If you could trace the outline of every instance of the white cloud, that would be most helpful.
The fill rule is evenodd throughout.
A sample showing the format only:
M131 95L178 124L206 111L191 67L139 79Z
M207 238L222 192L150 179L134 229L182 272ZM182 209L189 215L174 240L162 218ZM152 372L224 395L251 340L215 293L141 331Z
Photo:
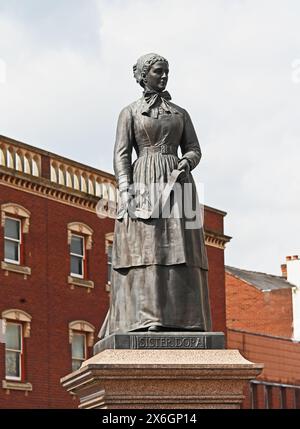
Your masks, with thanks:
M132 77L132 66L138 56L147 52L156 51L169 58L171 69L169 88L175 102L186 108L190 112L202 144L203 160L195 174L196 179L205 183L205 197L208 204L228 211L226 222L226 232L234 237L225 254L230 265L275 272L286 254L300 252L300 235L298 226L300 174L298 169L300 128L299 113L300 85L293 80L294 64L300 56L300 37L298 21L300 6L297 1L251 0L238 1L172 0L139 0L43 1L43 8L36 8L36 1L28 0L25 8L20 10L15 3L6 2L6 8L0 8L0 57L7 65L7 82L0 85L0 133L1 133L111 172L113 142L117 116L122 107L137 98L142 93Z

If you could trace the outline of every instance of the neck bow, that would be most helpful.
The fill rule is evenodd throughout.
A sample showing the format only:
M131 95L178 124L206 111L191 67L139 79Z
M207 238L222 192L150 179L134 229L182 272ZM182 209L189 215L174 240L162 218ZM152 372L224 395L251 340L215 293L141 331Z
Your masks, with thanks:
M168 91L158 92L152 90L146 89L143 94L144 102L142 108L142 112L140 113L157 118L158 116L158 107L161 107L165 112L170 113L178 113L169 103L171 99L171 95Z

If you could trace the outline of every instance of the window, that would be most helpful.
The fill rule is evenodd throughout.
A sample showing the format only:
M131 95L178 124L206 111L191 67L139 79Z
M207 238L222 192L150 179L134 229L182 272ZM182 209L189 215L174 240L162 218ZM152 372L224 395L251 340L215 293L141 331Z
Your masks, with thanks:
M71 344L72 358L72 370L74 371L80 368L83 361L87 359L88 355L88 348L92 348L94 344L94 339L95 327L87 321L81 320L77 320L69 323L69 343Z
M94 282L88 278L88 252L92 247L92 238L93 230L85 224L78 222L73 222L68 224L68 243L70 247L70 274L68 277L68 284L70 284L70 288L73 289L77 286L86 288L86 289L89 294L94 287Z
M287 391L286 387L282 386L280 386L280 395L279 393L280 399L280 408L282 409L286 409L287 407Z
M270 385L264 385L265 391L265 409L271 409L273 408L272 393L272 386Z
M250 382L251 401L251 408L253 409L257 409L258 407L258 403L257 399L258 399L257 385L254 383Z
M22 233L24 234L28 233L30 224L30 217L31 215L29 211L25 208L17 204L13 203L8 203L6 204L2 204L1 207L1 224L4 228L5 224L5 221L7 217L17 218L21 220L22 226Z
M26 339L30 337L31 323L31 316L22 310L16 309L7 309L1 313L4 326L5 350L5 380L2 380L2 387L6 389L8 394L10 390L20 390L25 391L26 394L33 389L32 384L25 380L25 367L24 362L26 358L25 353L25 347Z
M4 233L4 241L5 245L4 254L4 258L5 262L9 262L15 264L20 264L21 254L21 221L17 219L7 217L5 218Z
M112 265L112 243L108 243L107 246L107 284L111 284Z
M84 278L85 272L85 248L84 237L72 234L71 241L70 249L71 261L71 275L75 277Z
M6 340L5 353L5 363L6 379L13 380L22 380L22 364L23 346L22 329L22 325L20 324L8 322L6 325L6 332L5 336Z
M5 271L5 275L9 275L9 271L24 275L25 280L31 273L31 268L24 265L26 261L26 250L24 246L24 237L29 232L30 220L30 213L26 208L14 203L1 204L1 225L4 230L4 259L1 263L1 268Z
M72 371L74 371L80 368L84 360L86 360L86 334L84 333L76 333L74 332L72 336Z
M300 388L298 387L296 388L295 389L295 408L298 409L300 408Z

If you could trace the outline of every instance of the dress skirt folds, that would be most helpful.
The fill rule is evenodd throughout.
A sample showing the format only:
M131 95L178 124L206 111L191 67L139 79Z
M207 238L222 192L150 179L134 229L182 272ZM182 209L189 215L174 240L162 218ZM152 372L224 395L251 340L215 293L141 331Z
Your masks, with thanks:
M207 275L208 266L204 238L202 219L200 223L189 228L185 213L181 216L163 216L161 212L159 217L141 218L124 214L116 218L112 260L111 301L109 312L99 334L100 338L113 333L148 329L151 325L165 329L210 331L211 321ZM146 101L142 98L121 111L119 118L114 156L114 169L120 187L132 185L136 191L141 185L148 189L154 184L158 184L162 190L169 179L172 172L177 169L179 160L177 150L181 147L182 157L187 159L192 170L199 163L201 156L198 140L188 113L177 105L169 103L162 108L147 109ZM192 206L197 207L194 203L197 199L196 188L191 174L187 174L183 182L192 189L190 195ZM154 206L144 197L140 199L137 195L135 202L137 209L151 210ZM133 148L138 158L132 163L131 158ZM154 193L154 199L159 197Z

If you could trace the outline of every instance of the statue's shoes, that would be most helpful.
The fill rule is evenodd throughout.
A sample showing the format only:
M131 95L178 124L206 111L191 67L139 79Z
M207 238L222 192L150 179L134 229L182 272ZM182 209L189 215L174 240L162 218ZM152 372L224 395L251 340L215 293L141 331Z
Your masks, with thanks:
M148 330L148 331L153 332L157 332L161 330L161 327L159 326L153 325L149 327Z

